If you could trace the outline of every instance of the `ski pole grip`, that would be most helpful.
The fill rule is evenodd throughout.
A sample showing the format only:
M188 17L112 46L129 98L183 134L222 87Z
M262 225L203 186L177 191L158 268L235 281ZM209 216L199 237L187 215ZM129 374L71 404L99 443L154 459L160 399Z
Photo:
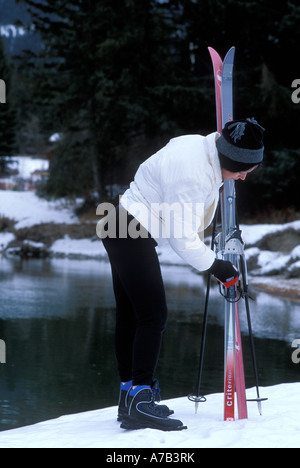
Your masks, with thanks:
M239 278L239 274L237 270L230 261L220 260L221 259L216 259L212 266L208 271L210 273L227 288L234 286L237 282Z

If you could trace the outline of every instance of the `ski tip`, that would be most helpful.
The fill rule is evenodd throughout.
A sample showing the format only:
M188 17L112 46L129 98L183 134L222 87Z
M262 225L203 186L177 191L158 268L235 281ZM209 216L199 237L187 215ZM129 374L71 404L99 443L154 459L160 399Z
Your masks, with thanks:
M233 62L235 54L236 49L234 45L233 47L230 48L225 57L224 62Z
M222 64L222 60L220 56L217 51L213 48L212 47L208 47L208 50L212 59L218 59Z
M215 54L219 55L217 51L213 48L213 47L209 46L208 47L209 52L215 53ZM228 50L227 54L229 53L233 53L231 52L235 51L236 47L234 46L233 46Z
M231 47L227 53L223 62L219 54L214 48L209 46L208 49L209 52L213 62L215 63L219 63L221 64L225 62L229 63L234 61L235 51L236 50L235 46Z

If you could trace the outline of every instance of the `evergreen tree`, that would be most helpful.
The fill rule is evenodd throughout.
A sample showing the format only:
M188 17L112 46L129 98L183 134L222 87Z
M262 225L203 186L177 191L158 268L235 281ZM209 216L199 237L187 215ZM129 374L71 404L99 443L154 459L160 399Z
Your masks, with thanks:
M147 152L141 152L138 148L142 140L161 138L160 145L170 137L185 133L207 133L215 130L214 92L211 65L207 46L214 46L223 56L231 45L236 45L235 98L235 117L253 116L265 127L266 167L253 183L244 183L240 199L245 205L261 206L262 201L274 200L284 206L289 203L298 204L287 189L280 191L276 174L280 174L288 184L299 169L297 129L300 123L300 106L291 102L291 82L298 77L297 61L291 59L290 51L296 51L300 33L298 26L300 9L296 1L276 3L270 0L163 0L73 0L69 1L23 0L30 9L36 29L42 36L44 45L43 54L33 62L37 73L38 84L31 108L43 114L43 129L61 132L64 136L56 150L48 188L58 195L83 194L95 188L103 198L107 184L129 182L140 160L151 154L150 144Z
M12 155L15 149L16 129L16 114L14 109L11 74L11 69L4 51L4 48L0 37L0 79L4 81L1 84L1 93L5 98L3 103L0 103L0 173L5 173L8 157Z
M130 149L137 139L146 135L154 136L161 132L176 131L181 125L191 123L191 104L199 90L192 86L189 80L184 81L184 68L180 71L172 45L172 34L176 33L173 24L165 13L165 8L153 0L138 1L134 0L71 1L43 2L27 0L37 29L42 36L45 46L42 62L37 62L40 76L39 95L47 116L55 123L64 136L56 152L49 183L50 190L60 195L83 192L94 187L103 196L106 185L114 181L116 168L120 167L124 170L133 166Z
M247 1L231 0L224 2L220 0L178 0L182 5L182 20L186 26L188 42L192 43L195 60L195 71L200 76L203 71L203 62L211 75L210 59L207 53L207 46L212 46L224 56L229 47L236 45L236 53L234 81L235 118L254 117L266 128L265 137L265 161L261 170L238 187L241 213L251 214L270 204L282 208L292 205L299 209L300 205L299 198L293 196L300 170L298 131L300 124L300 105L295 105L291 99L291 85L293 80L299 77L299 67L295 55L300 39L300 31L298 27L300 16L300 8L297 1L281 2L274 2L270 0L251 0ZM208 116L212 129L214 124L210 117L215 115L212 106ZM211 100L213 107L213 94L208 90ZM212 91L213 84L211 80L209 86Z

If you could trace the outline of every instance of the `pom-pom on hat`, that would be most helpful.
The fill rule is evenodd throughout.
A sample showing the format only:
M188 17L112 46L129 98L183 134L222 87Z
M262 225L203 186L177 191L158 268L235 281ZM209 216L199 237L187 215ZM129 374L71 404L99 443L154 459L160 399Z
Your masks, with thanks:
M263 138L264 128L258 124L254 118L247 118L247 119L232 121L226 124L219 139L216 141L216 145L219 152L220 163L223 168L232 172L236 172L248 170L253 167L262 163L264 150Z

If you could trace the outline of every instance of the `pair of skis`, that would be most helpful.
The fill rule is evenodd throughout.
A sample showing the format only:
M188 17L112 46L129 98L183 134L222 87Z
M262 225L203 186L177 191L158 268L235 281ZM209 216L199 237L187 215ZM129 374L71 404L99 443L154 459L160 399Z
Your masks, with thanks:
M235 421L235 390L237 397L239 419L248 419L246 396L245 381L242 346L239 317L237 286L233 286L224 291L225 303L225 310L224 383L224 421ZM216 239L216 247L217 255L223 259L228 260L239 269L238 258L238 254L242 253L243 247L240 240L236 235L237 230L235 194L235 184L233 180L224 181L224 187L220 195L221 216L222 224L222 231ZM235 49L233 46L227 54L223 63L217 52L213 49L209 48L214 70L216 101L217 129L220 134L223 128L226 123L233 120L233 69L234 63Z
M222 229L220 233L216 233L217 214L213 225L212 248L216 250L217 258L228 260L241 272L242 280L238 285L223 289L222 294L225 299L225 326L224 355L224 421L235 421L235 393L237 401L239 419L248 419L242 344L240 326L238 302L241 297L245 299L252 359L256 383L257 397L254 401L258 402L258 408L261 415L261 400L259 393L257 368L255 355L249 303L247 271L246 262L244 254L244 246L237 220L236 209L236 199L235 184L233 180L224 181L224 186L220 195L221 221ZM231 48L223 61L215 50L209 47L209 52L213 63L215 87L217 123L218 132L221 133L226 123L233 120L233 74L235 47ZM211 278L209 274L207 286L200 357L197 395L190 395L189 399L196 403L196 412L200 402L206 401L205 397L201 396L200 390L202 374L208 315L208 307Z

